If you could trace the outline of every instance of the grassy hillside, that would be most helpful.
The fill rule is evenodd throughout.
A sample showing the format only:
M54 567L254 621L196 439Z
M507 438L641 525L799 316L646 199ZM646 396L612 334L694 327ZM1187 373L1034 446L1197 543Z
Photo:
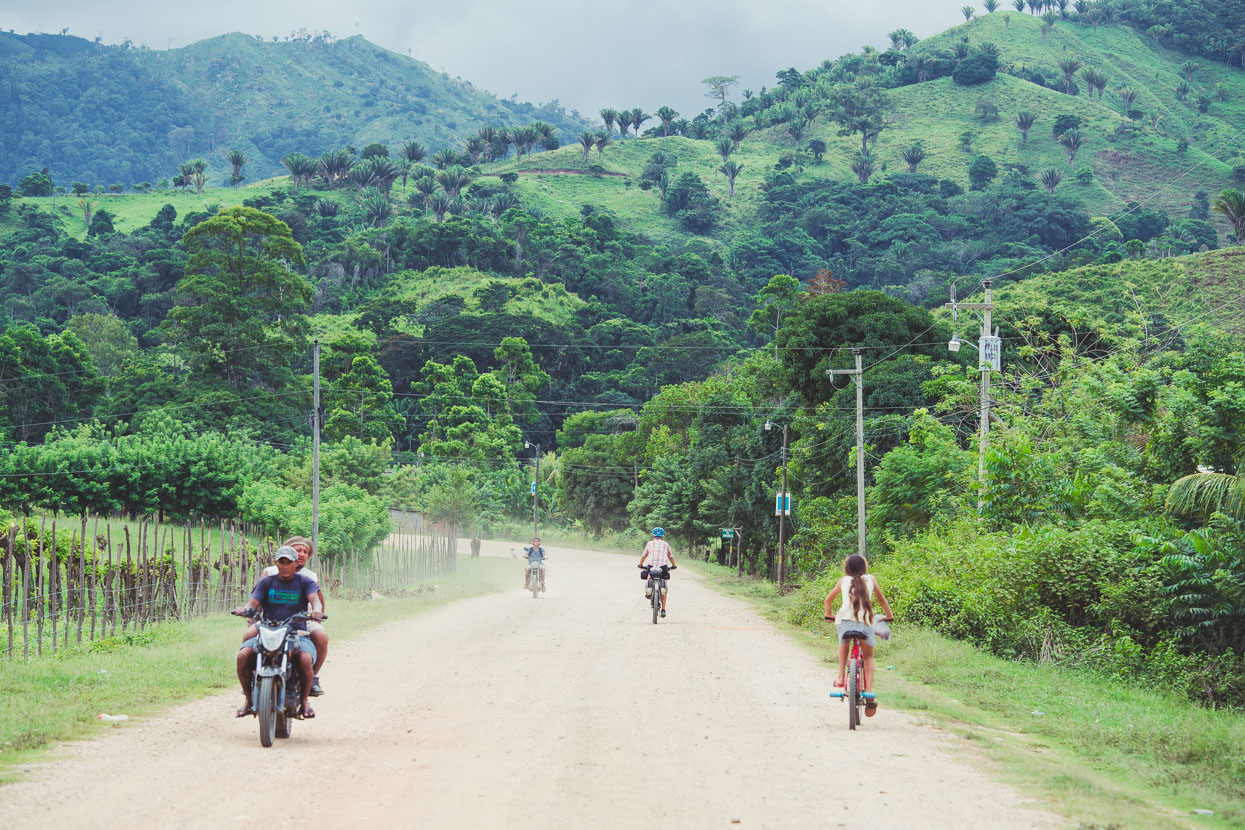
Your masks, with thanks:
M1049 168L1065 174L1056 192L1081 200L1092 215L1110 215L1134 200L1179 216L1187 213L1191 196L1201 189L1213 194L1232 183L1232 165L1245 163L1239 131L1245 120L1245 75L1228 67L1157 47L1125 25L1090 27L1061 21L1043 41L1037 17L999 12L954 28L913 46L914 54L936 54L966 35L973 47L989 41L999 47L1001 72L990 83L966 88L944 78L888 90L891 109L874 151L883 165L877 176L906 170L900 151L919 139L929 154L919 170L969 187L968 166L978 154L990 156L1003 171L1019 165L1032 177ZM743 165L732 200L713 141L674 136L614 141L601 156L591 150L588 165L599 165L606 175L582 175L586 167L578 144L528 159L484 166L486 173L518 172L524 201L554 215L570 215L586 204L605 206L655 240L683 238L673 221L662 214L656 191L641 192L637 185L646 160L657 149L679 158L678 172L699 173L713 194L722 200L723 218L716 236L729 237L731 231L752 221L765 176L782 155L804 147L815 137L829 146L823 163L804 166L801 179L852 180L850 161L859 148L859 136L838 136L838 127L823 112L801 142L792 141L781 124L752 132L731 159ZM1077 73L1080 95L1069 95L1005 73L1037 68L1051 78L1062 78L1057 63L1069 54L1111 78L1104 97L1091 99ZM1057 115L1079 116L1087 142L1071 164L1051 130ZM1198 65L1186 102L1178 101L1175 92L1186 59ZM1116 92L1126 85L1135 89L1142 118L1130 119ZM1022 109L1038 116L1025 145L1013 121ZM998 120L983 121L975 112L983 99L998 108ZM1207 113L1199 113L1196 101L1202 95L1213 98ZM1214 99L1214 89L1222 84L1228 91L1226 102ZM972 133L971 150L960 145L964 132ZM1181 138L1190 142L1187 151L1177 149ZM1227 225L1214 217L1223 235ZM1153 126L1151 114L1162 116Z
M251 160L245 172L251 181L283 171L278 160L293 150L313 155L338 147L419 140L433 149L455 143L485 124L508 126L545 120L569 137L583 125L556 105L542 106L503 100L412 58L389 52L357 36L341 40L319 38L272 43L235 32L169 51L102 46L69 36L0 34L0 180L12 183L31 171L47 167L57 185L79 180L90 184L135 183L175 175L177 163L199 155L207 159L212 183L226 182L231 171L224 158L229 149L242 149Z

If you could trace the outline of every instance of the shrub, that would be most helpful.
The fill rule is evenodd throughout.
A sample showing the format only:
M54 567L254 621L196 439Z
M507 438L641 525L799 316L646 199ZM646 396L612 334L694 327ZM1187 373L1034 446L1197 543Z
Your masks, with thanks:
M978 52L963 60L952 72L953 81L957 84L965 86L979 85L993 80L998 70L998 60L996 56L982 52Z

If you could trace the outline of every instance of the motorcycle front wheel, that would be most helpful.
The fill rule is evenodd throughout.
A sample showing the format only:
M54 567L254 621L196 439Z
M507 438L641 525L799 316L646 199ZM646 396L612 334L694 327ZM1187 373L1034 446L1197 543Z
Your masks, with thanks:
M274 677L264 677L260 679L256 702L261 745L266 748L271 747L274 741L277 720L276 703L274 699Z

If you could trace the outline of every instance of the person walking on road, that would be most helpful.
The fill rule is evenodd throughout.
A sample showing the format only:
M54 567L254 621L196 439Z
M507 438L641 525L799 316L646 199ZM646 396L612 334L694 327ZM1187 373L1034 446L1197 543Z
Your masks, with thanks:
M639 564L642 568L647 562L650 572L654 578L659 577L668 581L670 577L670 570L676 567L672 551L669 545L664 539L664 528L656 527L652 529L653 539L646 544ZM668 591L661 596L661 609L660 616L665 618L668 595Z
M481 542L481 538L478 530L470 541L470 554L471 558L477 558L480 556Z

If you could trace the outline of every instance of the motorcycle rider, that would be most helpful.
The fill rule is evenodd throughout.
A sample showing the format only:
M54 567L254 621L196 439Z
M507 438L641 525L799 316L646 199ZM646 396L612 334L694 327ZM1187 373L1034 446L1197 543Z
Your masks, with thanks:
M297 570L298 553L291 547L283 545L275 552L277 575L264 575L256 585L246 604L234 609L234 613L244 613L248 609L262 609L264 618L280 623L309 608L311 617L318 620L323 614L323 599L318 583ZM236 714L238 718L254 713L251 695L257 640L257 636L246 640L236 656L237 673L246 701ZM298 637L299 651L298 666L302 676L300 707L303 718L315 718L315 713L308 704L308 695L314 675L313 668L316 652L309 637ZM295 629L305 630L305 623L293 623Z
M670 546L663 538L665 532L662 527L655 527L652 531L653 539L646 544L639 564L642 568L647 561L651 577L669 580L671 568L677 568ZM660 616L665 618L668 593L662 593Z
M532 541L531 545L524 547L528 563L525 573L524 589L528 588L529 582L532 572L532 568L534 564L541 564L543 569L543 565L547 557L547 553L541 545L539 537L534 537ZM540 587L541 592L545 590L543 572Z
M321 622L307 621L307 630L310 638L316 649L316 658L313 670L313 679L309 693L311 697L325 694L319 680L319 674L327 657L329 638ZM320 581L315 572L304 566L314 551L314 543L308 538L294 535L281 544L293 548L298 554L297 571L309 577L319 585ZM244 636L244 641L257 635L257 629L252 623ZM274 564L264 570L263 576L276 575L279 571ZM322 591L321 593L322 606L325 605Z

